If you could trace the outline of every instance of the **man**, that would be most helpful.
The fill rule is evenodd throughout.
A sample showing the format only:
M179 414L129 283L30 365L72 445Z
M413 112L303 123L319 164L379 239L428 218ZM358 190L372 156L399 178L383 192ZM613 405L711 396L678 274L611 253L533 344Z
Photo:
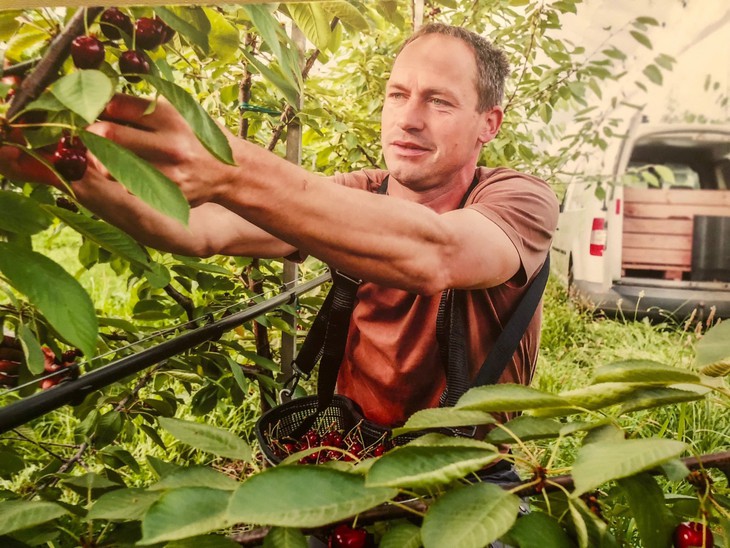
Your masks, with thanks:
M501 98L508 67L504 54L482 38L462 28L434 24L423 27L408 40L396 58L387 86L382 115L382 148L388 171L370 170L325 178L307 171L228 133L237 166L217 162L199 143L186 123L164 99L151 111L147 100L117 95L105 111L105 121L95 123L88 129L123 145L154 164L180 186L193 207L188 229L157 213L110 179L102 166L92 164L85 177L72 185L79 201L147 245L172 252L200 256L223 254L269 257L312 254L333 267L361 279L337 390L360 404L369 419L388 425L400 424L417 409L436 406L446 383L435 336L436 315L441 292L449 288L467 289L468 349L473 376L546 256L557 220L557 200L546 182L507 169L476 168L481 147L494 138L502 122ZM538 310L500 382L530 383L539 344L540 314ZM16 152L4 150L0 162L6 173L18 172ZM388 175L387 196L376 193Z

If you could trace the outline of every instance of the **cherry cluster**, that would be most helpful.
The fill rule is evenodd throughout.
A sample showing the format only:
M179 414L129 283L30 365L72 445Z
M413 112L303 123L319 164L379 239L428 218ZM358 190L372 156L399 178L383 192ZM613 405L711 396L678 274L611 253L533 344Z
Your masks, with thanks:
M143 50L153 50L171 40L174 35L173 29L157 16L153 17L140 17L133 22L129 16L117 8L111 7L102 12L100 19L100 28L103 35L113 43L125 35L132 38L133 48L121 53L119 59L119 71L130 83L136 83L142 79L139 75L148 74L150 69L149 61ZM82 35L73 40L71 47L71 54L75 67L82 69L95 69L100 67L105 57L105 45L96 35Z
M304 456L299 460L299 464L318 464L333 461L352 461L364 458L382 456L389 448L383 439L369 445L365 444L359 428L357 426L346 433L333 425L320 432L314 429L310 429L298 439L287 437L272 440L271 447L276 457L282 459L296 453L314 448L321 447L320 451L313 452Z
M60 357L55 354L53 350L46 346L42 347L44 358L44 370L48 373L56 373L63 370L63 373L44 378L40 384L41 389L45 390L57 385L64 379L71 377L72 378L79 373L74 367L77 357L82 355L81 351L77 349L71 349L63 352Z

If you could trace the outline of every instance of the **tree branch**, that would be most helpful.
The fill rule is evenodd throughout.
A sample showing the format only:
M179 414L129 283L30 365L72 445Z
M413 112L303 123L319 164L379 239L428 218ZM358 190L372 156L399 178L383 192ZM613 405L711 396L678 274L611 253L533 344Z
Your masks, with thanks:
M12 101L7 113L7 118L11 119L21 111L32 101L39 97L46 87L59 78L59 72L65 60L69 55L71 42L78 36L84 33L86 29L87 21L93 21L104 8L100 7L79 8L73 16L66 27L56 36L34 70L23 80Z

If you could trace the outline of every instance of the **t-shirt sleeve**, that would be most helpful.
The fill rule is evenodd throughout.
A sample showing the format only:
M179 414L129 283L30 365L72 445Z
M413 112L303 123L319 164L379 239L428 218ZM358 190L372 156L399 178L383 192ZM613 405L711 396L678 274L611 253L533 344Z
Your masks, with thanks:
M521 263L520 271L507 283L514 287L524 286L535 274L542 265L549 250L558 219L559 204L554 192L546 182L538 178L507 169L496 169L481 177L480 182L467 201L466 207L477 210L502 229L517 249Z

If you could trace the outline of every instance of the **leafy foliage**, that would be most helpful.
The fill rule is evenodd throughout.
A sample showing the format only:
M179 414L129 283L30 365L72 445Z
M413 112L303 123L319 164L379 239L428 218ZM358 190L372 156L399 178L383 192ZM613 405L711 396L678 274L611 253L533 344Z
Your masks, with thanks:
M277 388L279 331L302 334L323 297L318 291L152 368L139 378L94 391L71 411L58 413L0 437L0 475L7 489L0 494L0 541L38 545L51 541L59 545L229 545L241 526L273 526L264 545L301 546L306 532L357 518L369 510L412 503L421 524L388 520L368 526L383 546L481 546L500 537L529 546L603 546L621 537L659 547L680 518L700 519L728 529L727 487L706 471L690 472L677 458L698 449L691 430L646 416L673 404L684 413L712 400L727 409L728 348L725 323L710 329L697 344L696 367L652 356L620 356L597 365L574 353L593 328L573 314L546 318L542 360L556 360L595 374L591 384L575 383L579 373L553 382L546 372L540 388L505 385L472 389L454 408L428 410L414 415L401 431L493 423L492 413L525 412L506 424L493 426L485 442L427 434L378 458L313 466L292 464L266 469L253 442L252 425ZM303 125L303 164L324 173L383 166L379 150L379 111L393 53L412 27L404 2L344 0L325 3L148 7L124 9L133 18L157 15L176 32L172 41L150 52L152 73L137 84L126 83L115 70L120 53L131 46L131 36L111 45L99 70L78 70L65 61L61 77L4 128L23 132L21 145L36 155L53 147L65 130L75 134L128 190L169 216L186 223L189 207L173 183L127 150L85 131L115 91L166 97L186 118L205 147L222 161L233 161L216 119L257 144L282 152L282 140L294 120ZM0 369L0 382L10 388L0 398L6 404L35 392L47 375L46 358L80 348L84 358L69 361L85 375L212 318L236 312L282 285L280 262L216 256L204 261L147 250L57 191L20 180L5 181L0 192L0 282L6 296L0 310L6 337L0 347L2 362L16 363L12 374ZM610 111L598 112L590 100L602 97L602 84L622 76L628 56L612 44L592 53L557 37L561 16L579 11L579 1L522 2L447 0L427 3L425 19L467 25L505 48L514 69L505 96L505 131L482 152L482 163L506 165L553 180L571 162L606 148L621 123ZM74 10L0 11L0 38L8 65L32 60L48 51L50 41ZM474 482L474 473L500 456L494 444L508 444L512 459L528 481L511 493L493 485ZM619 31L651 50L650 30L659 22L641 16ZM642 72L647 81L659 85L674 60L660 53ZM107 273L120 295L117 307L95 290L101 273ZM561 111L570 113L581 129L568 135L555 120ZM260 327L275 328L273 352L261 352ZM301 52L285 29L295 23L310 41ZM530 496L534 512L518 519L519 495ZM0 92L7 100L19 83L7 80ZM310 260L300 268L305 275L321 266ZM572 472L575 490L566 487L564 472ZM294 331L283 316L294 315L300 328ZM306 73L300 59L319 63ZM89 31L98 32L98 22L89 21Z

